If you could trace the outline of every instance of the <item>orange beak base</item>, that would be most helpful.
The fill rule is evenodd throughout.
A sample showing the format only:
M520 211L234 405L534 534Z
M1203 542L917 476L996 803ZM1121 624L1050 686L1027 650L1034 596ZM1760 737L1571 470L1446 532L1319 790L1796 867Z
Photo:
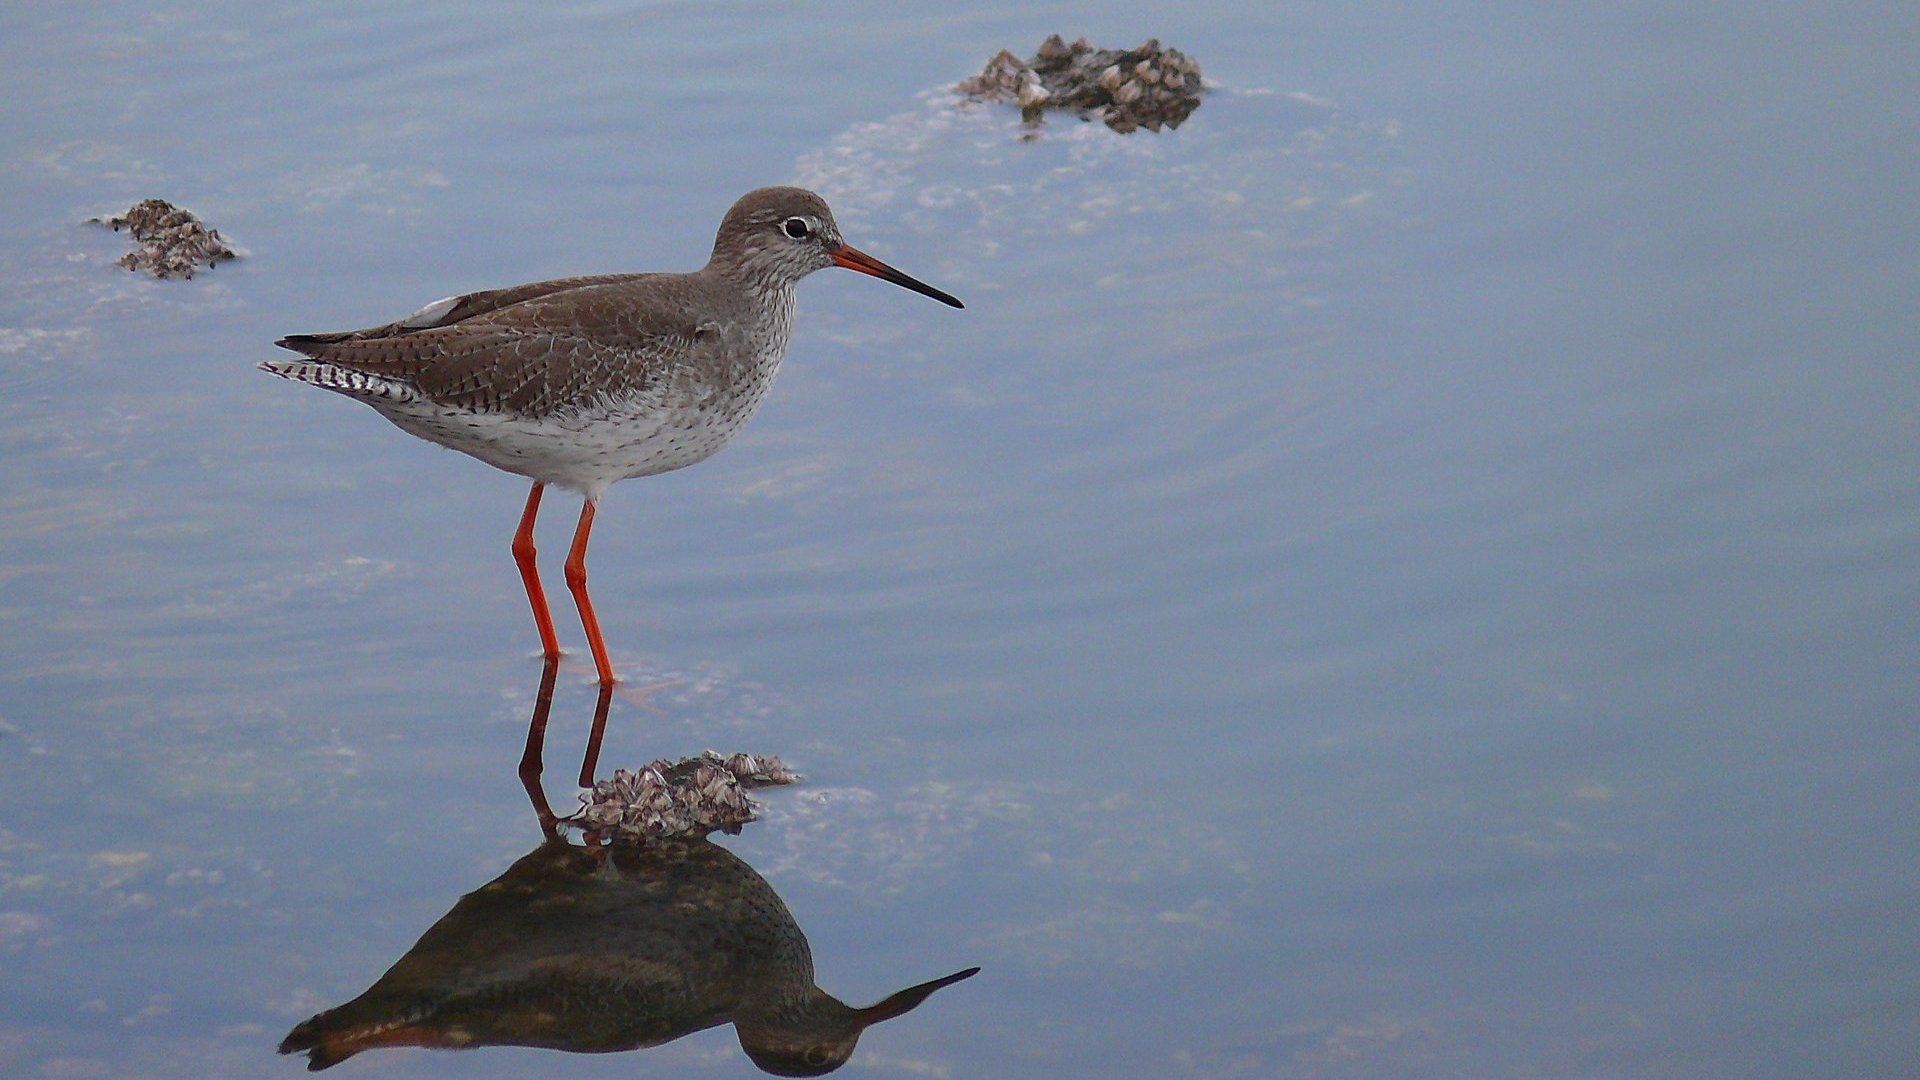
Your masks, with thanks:
M833 263L838 266L873 276L930 297L955 308L964 308L963 303L951 295L930 286L852 247L844 245L830 255Z

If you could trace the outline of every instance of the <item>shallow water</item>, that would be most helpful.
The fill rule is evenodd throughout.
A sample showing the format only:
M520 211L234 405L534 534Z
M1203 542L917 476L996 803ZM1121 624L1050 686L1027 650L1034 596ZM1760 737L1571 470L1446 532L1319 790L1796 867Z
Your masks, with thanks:
M211 3L163 12L113 5L0 13L0 93L0 157L11 211L0 227L0 1070L11 1076L260 1076L299 1069L272 1051L295 1022L363 991L442 915L540 840L515 771L541 672L508 547L522 482L401 435L370 410L254 372L280 334L373 324L452 292L574 273L697 266L730 199L759 183L806 181L830 196L853 243L966 300L964 313L850 274L808 280L794 347L769 403L723 455L610 493L594 533L593 588L625 686L611 708L601 770L712 748L779 753L808 777L726 846L767 880L810 941L821 987L860 1004L965 966L984 971L864 1037L853 1066L888 1076L1902 1075L1920 1055L1920 747L1913 724L1920 575L1915 289L1916 29L1899 11L1781 5L1721 15L1650 5L1436 14L1385 5L1071 12L868 5L822 20L777 7L337 8L324 19ZM1012 109L958 107L938 89L1056 29L1117 47L1152 34L1196 57L1219 87L1179 132L1124 137L1061 118L1025 142ZM756 1075L724 1027L632 1055L371 1050L339 1076ZM79 222L153 194L195 209L247 255L189 282L148 282L112 266L125 241ZM564 812L596 694L575 655L555 696L545 791ZM552 587L574 508L550 497L539 539Z

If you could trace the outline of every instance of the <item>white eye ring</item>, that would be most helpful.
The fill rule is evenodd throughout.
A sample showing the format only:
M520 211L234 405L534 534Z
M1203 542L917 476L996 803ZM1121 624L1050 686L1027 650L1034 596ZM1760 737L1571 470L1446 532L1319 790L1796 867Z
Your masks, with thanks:
M805 239L811 235L812 231L805 219L797 216L786 219L782 224L782 230L787 237L797 240Z

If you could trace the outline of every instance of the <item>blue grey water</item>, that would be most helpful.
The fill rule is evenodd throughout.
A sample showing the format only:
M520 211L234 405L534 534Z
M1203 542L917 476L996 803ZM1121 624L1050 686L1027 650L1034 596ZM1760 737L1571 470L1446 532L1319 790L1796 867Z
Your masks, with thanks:
M11 4L0 20L0 971L0 1074L22 1078L291 1076L273 1047L296 1020L360 992L449 907L539 840L514 772L540 671L508 547L523 483L398 433L367 408L256 373L277 335L383 322L448 293L567 274L698 266L722 210L748 187L801 180L830 196L853 243L968 301L964 313L850 273L807 280L794 347L770 401L734 446L695 469L614 488L602 509L589 567L624 692L613 703L602 769L711 748L779 753L809 777L728 845L768 878L811 939L822 986L855 1003L976 963L985 971L868 1034L851 1067L886 1076L1904 1076L1920 1065L1920 260L1920 25L1902 5L1410 4L840 5L831 16L774 5L275 5ZM960 109L942 87L1056 30L1124 47L1151 35L1196 57L1218 88L1178 132L1124 136L1061 118L1025 142L1009 109ZM373 1050L337 1074L424 1077L756 1075L724 1028L632 1055ZM194 281L148 282L112 265L126 241L80 221L150 195L191 207L246 252ZM595 698L583 653L561 674L546 789L563 810ZM553 588L575 506L552 492L539 538ZM558 591L563 644L583 641Z

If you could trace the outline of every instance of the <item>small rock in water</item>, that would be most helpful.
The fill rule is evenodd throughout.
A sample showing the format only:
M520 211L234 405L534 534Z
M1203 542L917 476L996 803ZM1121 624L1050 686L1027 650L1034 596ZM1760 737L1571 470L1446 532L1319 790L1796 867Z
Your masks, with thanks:
M758 787L790 784L800 779L776 757L737 753L727 757L709 749L700 756L671 762L661 758L636 771L616 770L611 779L598 781L589 793L581 795L582 810L570 820L583 827L616 832L630 839L702 836L716 830L736 833L756 816L745 791Z
M1084 119L1101 118L1111 129L1125 134L1144 127L1154 131L1178 127L1198 106L1205 86L1197 62L1177 50L1162 47L1154 38L1131 50L1096 49L1083 37L1069 44L1055 34L1047 38L1031 60L1023 60L1004 50L990 60L981 74L956 84L955 91L976 99L1019 104L1026 124L1037 127L1046 109L1068 110Z
M140 246L116 262L132 271L145 271L158 278L192 277L198 267L236 258L237 254L224 241L218 232L206 226L191 213L160 199L147 199L134 204L124 215L89 219L89 223L102 224L115 230L128 229Z

